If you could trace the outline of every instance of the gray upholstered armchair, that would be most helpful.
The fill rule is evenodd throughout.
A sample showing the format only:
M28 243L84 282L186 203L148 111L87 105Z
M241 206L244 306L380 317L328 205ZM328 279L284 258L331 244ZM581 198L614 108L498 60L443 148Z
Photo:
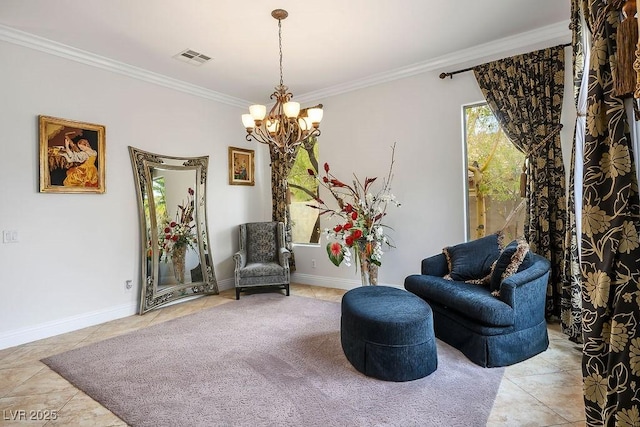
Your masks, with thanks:
M290 275L289 264L290 252L285 248L284 227L283 222L257 222L239 225L239 251L234 254L235 266L234 276L235 280L236 300L240 298L240 292L253 287L276 286L280 289L284 289L289 297Z

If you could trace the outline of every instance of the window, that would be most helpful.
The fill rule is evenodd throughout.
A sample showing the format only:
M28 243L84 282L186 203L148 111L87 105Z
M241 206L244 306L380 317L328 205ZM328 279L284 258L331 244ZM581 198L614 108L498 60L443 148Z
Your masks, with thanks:
M495 117L486 103L464 107L466 153L466 162L468 174L467 194L468 210L468 235L471 240L496 232L504 228L507 241L523 235L525 211L520 192L520 182L525 155L514 146L501 129Z
M165 180L164 176L154 176L152 179L152 188L153 196L156 212L156 218L168 218L166 210L166 199ZM148 207L145 202L145 207L147 218L149 217Z
M308 174L309 169L318 172L318 149L317 138L312 138L310 141L299 146L297 156L288 177L288 183L290 194L290 210L292 226L292 241L296 244L318 244L320 239L320 226L319 211L306 205L318 205L314 198L318 196L318 184L314 178Z

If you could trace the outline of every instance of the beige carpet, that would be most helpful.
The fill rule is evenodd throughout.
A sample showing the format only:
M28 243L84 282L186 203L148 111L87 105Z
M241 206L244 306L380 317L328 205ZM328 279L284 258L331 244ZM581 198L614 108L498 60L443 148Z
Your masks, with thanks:
M404 383L386 382L367 377L356 371L345 358L340 345L340 304L295 296L286 297L275 292L249 295L217 307L47 358L43 362L132 426L468 426L485 426L505 369L487 369L476 366L455 349L438 340L438 370L426 378Z

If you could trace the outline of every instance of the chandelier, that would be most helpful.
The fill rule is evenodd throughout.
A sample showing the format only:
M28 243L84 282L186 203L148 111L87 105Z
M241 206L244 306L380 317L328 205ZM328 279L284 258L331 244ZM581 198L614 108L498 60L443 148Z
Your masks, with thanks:
M251 142L251 139L268 145L275 151L288 154L293 153L298 146L308 138L320 135L319 125L323 115L322 104L311 108L301 109L299 103L291 101L292 93L288 92L288 87L283 84L282 49L282 40L281 21L288 16L288 11L281 9L272 10L271 16L278 20L279 51L280 57L280 82L269 99L275 99L275 103L267 115L266 105L251 105L249 109L250 113L242 115L242 121L247 131L246 140Z

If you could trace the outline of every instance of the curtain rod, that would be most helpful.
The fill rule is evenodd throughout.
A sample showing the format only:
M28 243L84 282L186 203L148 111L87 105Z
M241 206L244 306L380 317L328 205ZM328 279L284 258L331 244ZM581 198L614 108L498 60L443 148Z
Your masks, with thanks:
M443 79L447 77L453 78L453 75L473 70L476 67L470 67L468 68L467 68L451 72L448 73L444 72L439 75L440 79ZM571 46L571 43L566 43L559 46L566 47Z

